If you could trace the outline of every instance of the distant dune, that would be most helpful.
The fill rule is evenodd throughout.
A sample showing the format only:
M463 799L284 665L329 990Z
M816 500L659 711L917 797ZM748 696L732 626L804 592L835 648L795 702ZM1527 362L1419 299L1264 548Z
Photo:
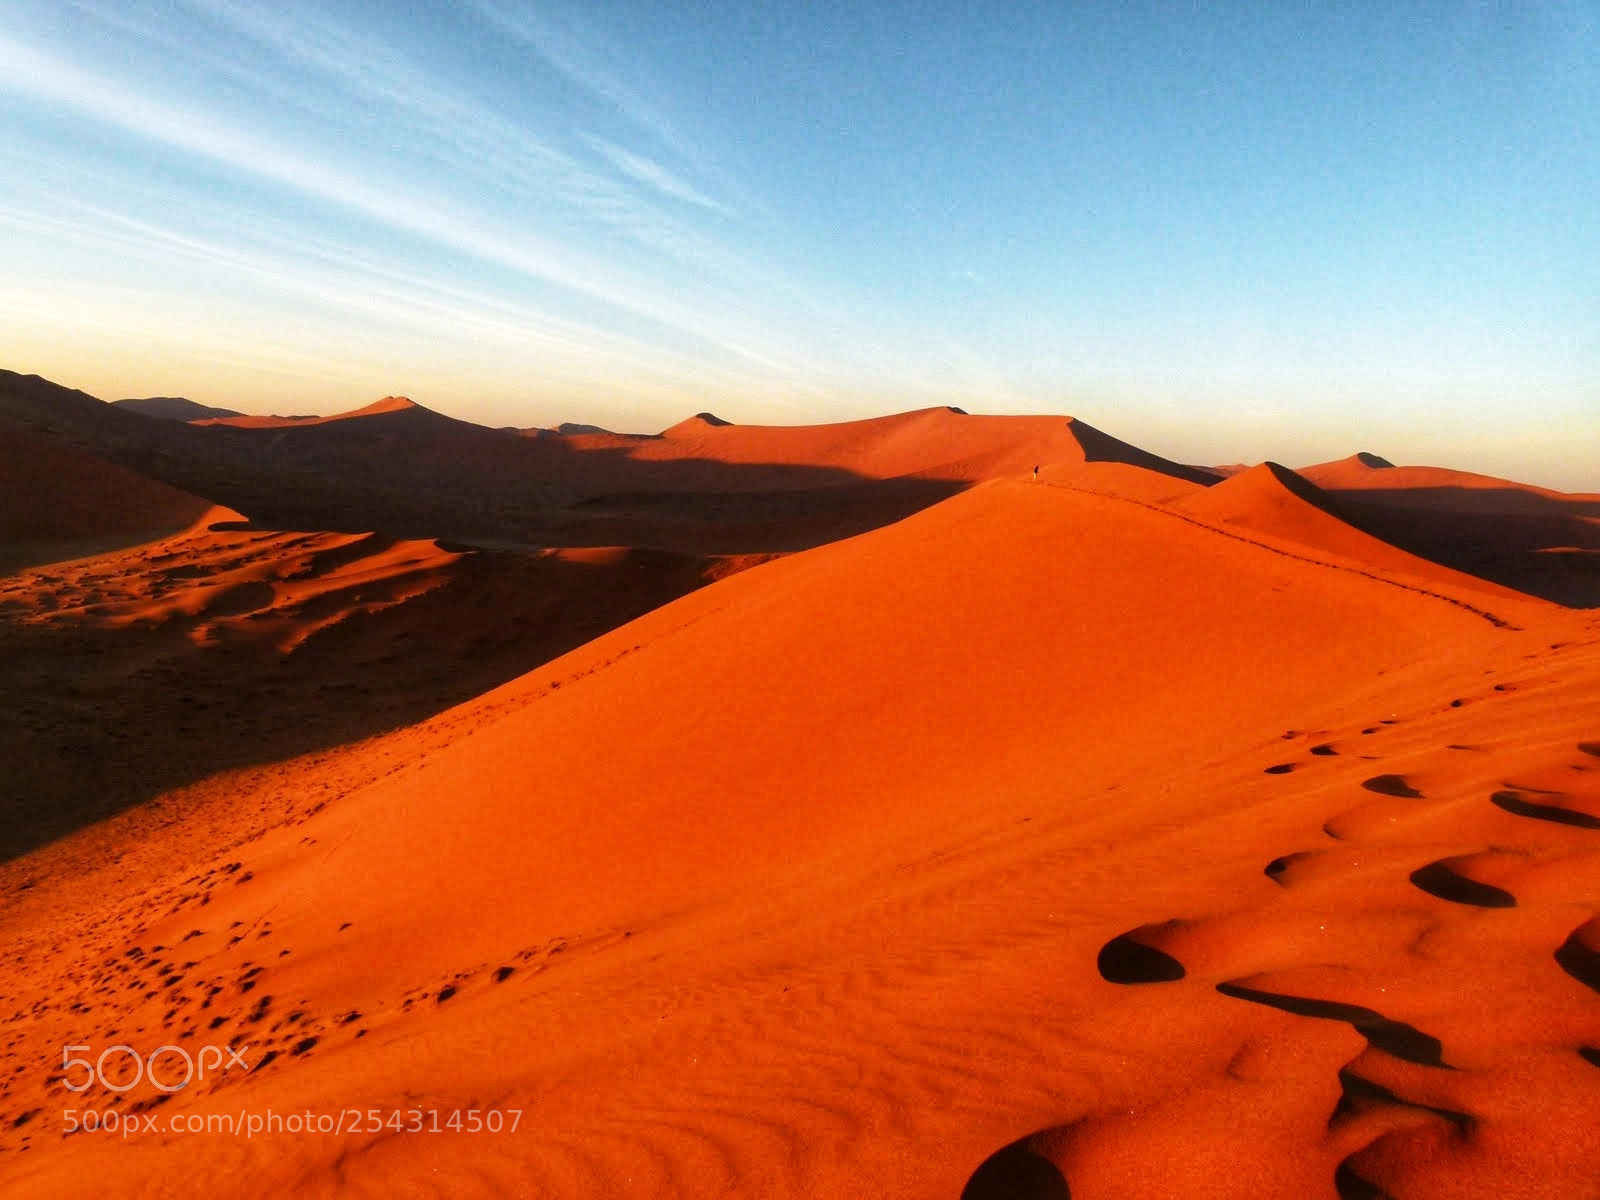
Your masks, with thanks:
M316 414L282 415L233 414L225 416L196 420L190 423L201 426L219 425L245 429L275 429L294 426L321 424L325 419Z
M1044 463L1119 462L1206 484L1217 477L1202 469L1183 466L1136 448L1071 417L972 416L944 406L881 418L810 427L740 426L701 414L663 431L660 441L642 442L635 455L654 461L696 459L726 463L799 464L843 469L866 478L917 476L970 482L1028 472Z
M1175 501L1173 508L1203 521L1295 543L1309 551L1352 564L1451 587L1481 590L1509 598L1516 596L1514 591L1444 567L1376 539L1343 520L1337 500L1302 476L1278 464L1269 462L1246 470L1209 489Z
M190 423L201 425L224 425L236 428L255 429L275 429L293 427L323 425L346 420L410 413L424 414L439 421L452 420L416 404L408 398L391 396L358 409L326 416L313 415L265 416L218 412L213 419L194 420Z
M1600 494L1574 495L1469 472L1430 466L1396 466L1377 456L1363 453L1333 462L1304 468L1300 474L1330 492L1382 493L1381 503L1417 508L1439 508L1451 511L1536 514L1548 511L1551 505L1582 505L1600 502Z
M256 428L154 421L43 382L0 376L0 447L55 466L5 498L14 528L89 527L123 497L188 497L153 478L211 479L250 507L117 552L0 575L0 761L7 763L0 917L0 1192L7 1196L895 1197L964 1200L1525 1196L1593 1200L1600 1140L1600 617L1581 608L1593 499L1362 456L1297 473L1276 463L1219 471L1182 466L1067 417L981 417L939 408L829 426L741 427L698 415L653 436L487 430L394 398L332 418ZM247 1065L178 1088L68 1091L61 1047L197 1053L206 1044L238 1047ZM361 530L270 523L271 513L380 518ZM327 1116L325 1130L265 1129L267 1113ZM80 1128L88 1108L116 1112L117 1136ZM1565 554L1559 576L1528 565Z
M195 422L208 419L235 418L244 415L234 410L209 406L181 397L151 397L142 399L124 399L111 402L126 410L157 418L185 422Z
M972 417L944 407L839 425L800 427L738 426L699 414L655 438L600 433L528 437L458 421L396 397L334 417L233 418L189 424L148 421L45 381L0 373L0 424L21 425L210 498L270 526L384 532L397 537L437 536L498 545L630 544L700 555L787 552L883 526L986 479L1023 474L1055 462L1118 461L1205 483L1216 476L1151 455L1068 417Z
M1375 455L1359 454L1343 460L1305 468L1301 474L1337 498L1342 514L1365 531L1418 555L1519 590L1577 607L1600 607L1600 494L1568 494L1472 473L1427 466L1393 466Z

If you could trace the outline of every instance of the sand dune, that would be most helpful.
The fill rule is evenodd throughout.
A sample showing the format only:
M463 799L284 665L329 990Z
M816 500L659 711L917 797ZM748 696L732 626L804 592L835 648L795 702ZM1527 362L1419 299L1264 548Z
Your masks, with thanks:
M740 426L696 416L651 437L598 433L533 436L475 426L394 397L334 417L242 418L200 423L152 422L45 382L0 373L0 424L12 424L135 469L275 527L381 531L399 537L443 536L490 545L640 544L695 555L770 553L808 548L890 523L984 480L1029 475L1036 466L1045 480L1073 475L1090 490L1132 487L1154 502L1183 495L1176 483L1214 484L1222 474L1161 459L1070 417L973 417L945 407L823 427ZM1309 469L1308 480L1327 491L1340 520L1417 557L1565 605L1600 605L1600 501L1436 468L1389 467L1375 455ZM1135 467L1175 483L1134 474Z
M12 770L0 897L0 1193L10 1196L892 1196L988 1200L1213 1196L1592 1198L1600 1159L1600 618L1441 564L1467 535L1523 572L1535 541L1585 527L1590 500L1362 459L1298 474L1271 463L1225 475L1178 466L1068 418L987 418L939 408L835 426L743 427L701 414L654 436L485 430L394 398L338 417L257 429L152 421L43 381L0 377L0 425L67 455L114 499L150 482L85 456L92 447L166 477L215 481L255 506L131 549L0 577L0 757ZM70 1092L61 1049L225 1045L248 1063L174 1091ZM326 1115L339 1132L223 1128L267 1113ZM269 512L382 518L359 528L272 526ZM63 1113L93 1108L138 1131L63 1133ZM1399 512L1430 537L1427 555L1373 530ZM450 1114L493 1112L503 1126L471 1132Z
M1578 1050L1600 1042L1600 1005L1589 985L1592 832L1492 804L1507 780L1572 797L1586 778L1600 631L1584 618L1529 601L1513 622L1348 568L1287 555L1144 503L1063 488L997 481L875 533L766 564L674 602L432 722L287 773L328 788L328 804L250 842L126 885L114 919L64 940L31 897L12 923L27 975L7 983L0 1009L28 1014L7 1051L25 1063L64 1037L203 1041L211 1021L271 1062L151 1109L172 1113L470 1107L522 1110L517 1136L68 1139L30 1121L6 1131L8 1193L61 1196L81 1180L151 1194L380 1194L435 1177L451 1195L1002 1195L993 1180L1020 1175L1085 1196L1290 1194L1508 1194L1536 1168L1548 1194L1578 1196L1594 1175L1595 1068ZM0 1098L7 1113L58 1108L61 1087L19 1077ZM1385 773L1406 779L1412 797L1362 788Z

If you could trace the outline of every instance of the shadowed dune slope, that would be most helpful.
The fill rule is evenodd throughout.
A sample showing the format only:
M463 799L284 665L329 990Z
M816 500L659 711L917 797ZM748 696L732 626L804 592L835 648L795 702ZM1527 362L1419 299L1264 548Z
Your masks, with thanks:
M15 1062L46 1061L53 1046L133 1038L187 1045L231 1035L271 1060L152 1108L159 1115L344 1109L519 1109L517 1135L84 1138L62 1139L52 1120L0 1129L5 1146L32 1146L0 1167L6 1194L380 1195L415 1186L448 1194L958 1197L970 1180L1028 1177L1078 1196L1335 1194L1335 1171L1396 1180L1415 1165L1467 1180L1482 1144L1375 1145L1401 1105L1328 1134L1343 1067L1367 1044L1399 1051L1402 1072L1477 1064L1471 1015L1437 1009L1461 975L1383 999L1380 980L1327 968L1366 947L1425 981L1429 953L1468 963L1471 937L1421 948L1419 906L1465 937L1458 898L1517 890L1513 867L1469 860L1505 820L1538 832L1553 863L1589 831L1483 806L1395 857L1392 847L1437 795L1470 802L1497 775L1554 790L1540 763L1577 740L1574 695L1492 690L1485 671L1536 679L1555 633L1596 641L1559 608L1538 631L1513 631L1448 598L1278 552L1137 501L999 480L873 533L759 566L669 604L426 724L390 736L380 771L358 750L287 770L327 801L259 839L200 855L68 938L21 924L50 905L37 878L13 929L19 967L0 987ZM1581 1025L1588 941L1551 958L1595 902L1558 863L1495 936L1519 996L1549 997L1561 1038L1589 1038ZM1470 1109L1491 1141L1506 1127L1502 1099L1528 1093L1486 1069L1454 1097L1360 1063L1367 1088ZM1324 864L1359 881L1343 900L1318 890L1316 865L1261 869L1291 852L1340 848L1342 837L1367 858ZM1583 1129L1587 1063L1569 1048L1542 1094L1568 1102L1561 1130ZM0 1087L3 1115L62 1108L61 1085L26 1072ZM1480 759L1445 744L1481 741L1495 728L1537 732ZM1383 773L1404 777L1416 800L1360 788ZM1030 1146L977 1179L985 1157L1032 1134ZM1115 940L1116 981L1096 967ZM1364 862L1387 871L1363 892Z
M1568 494L1472 473L1427 466L1393 466L1368 453L1303 469L1300 473L1336 498L1342 515L1367 532L1411 552L1474 575L1572 607L1600 607L1600 494Z
M0 760L6 764L0 801L0 860L134 805L222 771L338 746L418 721L515 677L599 634L744 565L643 549L599 548L534 552L473 552L429 539L401 540L380 535L267 530L223 519L127 549L0 577ZM212 508L211 517L238 516Z
M155 538L188 525L214 511L211 502L116 465L17 429L0 434L0 570L79 556ZM215 509L215 520L238 515Z
M1337 500L1292 470L1270 462L1246 470L1209 489L1183 497L1172 504L1173 509L1205 522L1295 543L1309 551L1388 573L1394 573L1427 583L1484 591L1516 603L1513 591L1431 562L1384 542L1349 524L1340 514Z

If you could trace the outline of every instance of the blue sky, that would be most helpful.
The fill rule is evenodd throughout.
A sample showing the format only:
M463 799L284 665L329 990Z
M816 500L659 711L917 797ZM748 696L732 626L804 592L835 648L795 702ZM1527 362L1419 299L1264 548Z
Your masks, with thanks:
M524 426L570 419L652 430L706 407L738 421L808 423L951 402L982 412L1069 412L1162 453L1198 461L1313 461L1361 449L1600 491L1600 5L1579 4L568 3L277 3L0 0L0 362L106 396L176 394L253 411L334 411L397 392L468 420Z

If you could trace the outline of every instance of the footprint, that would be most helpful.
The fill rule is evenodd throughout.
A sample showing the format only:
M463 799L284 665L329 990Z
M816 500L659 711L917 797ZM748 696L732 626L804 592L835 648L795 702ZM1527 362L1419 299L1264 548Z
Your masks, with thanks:
M961 1193L961 1200L1070 1200L1070 1192L1066 1180L1054 1163L1031 1149L1028 1144L1031 1139L1025 1138L1001 1149L987 1159L976 1169Z
M1536 803L1525 798L1522 793L1514 790L1500 790L1491 795L1491 802L1503 810L1518 816L1563 824L1580 828L1600 830L1600 819L1587 813L1551 804Z
M1508 891L1470 878L1454 869L1464 861L1460 858L1448 858L1431 863L1411 873L1410 880L1416 887L1434 896L1454 903L1489 908L1510 908L1516 906L1516 898Z
M1097 967L1102 977L1112 983L1127 985L1177 981L1185 977L1185 968L1177 959L1139 939L1140 935L1148 937L1165 929L1167 925L1146 925L1113 938L1103 946L1097 958Z
M1301 851L1278 857L1268 863L1264 869L1264 874L1281 886L1288 886L1288 881L1284 876L1296 865L1319 857L1318 852L1312 851Z
M1390 879L1395 873L1409 870L1416 861L1416 850L1406 845L1346 844L1329 848L1299 851L1283 855L1266 864L1262 872L1282 888L1291 889L1307 886L1331 886L1341 890L1357 886L1357 880L1365 878Z
M1395 845L1422 836L1418 831L1438 826L1449 814L1442 815L1438 809L1392 799L1374 801L1334 815L1323 823L1323 832L1338 841L1374 845Z
M1259 990L1237 982L1224 982L1216 985L1217 991L1226 996L1268 1006L1300 1016L1347 1022L1375 1048L1405 1061L1425 1066L1446 1067L1442 1059L1442 1042L1406 1023L1393 1020L1374 1010L1346 1003L1283 994Z
M1600 930L1600 918L1594 918L1572 932L1554 956L1559 966L1569 975L1592 990L1600 993Z
M1334 1183L1339 1200L1394 1200L1385 1191L1358 1175L1347 1159L1341 1162L1335 1173Z
M1399 798L1414 799L1424 798L1423 794L1411 786L1403 775L1395 774L1382 774L1363 781L1361 785L1364 789L1382 795Z

